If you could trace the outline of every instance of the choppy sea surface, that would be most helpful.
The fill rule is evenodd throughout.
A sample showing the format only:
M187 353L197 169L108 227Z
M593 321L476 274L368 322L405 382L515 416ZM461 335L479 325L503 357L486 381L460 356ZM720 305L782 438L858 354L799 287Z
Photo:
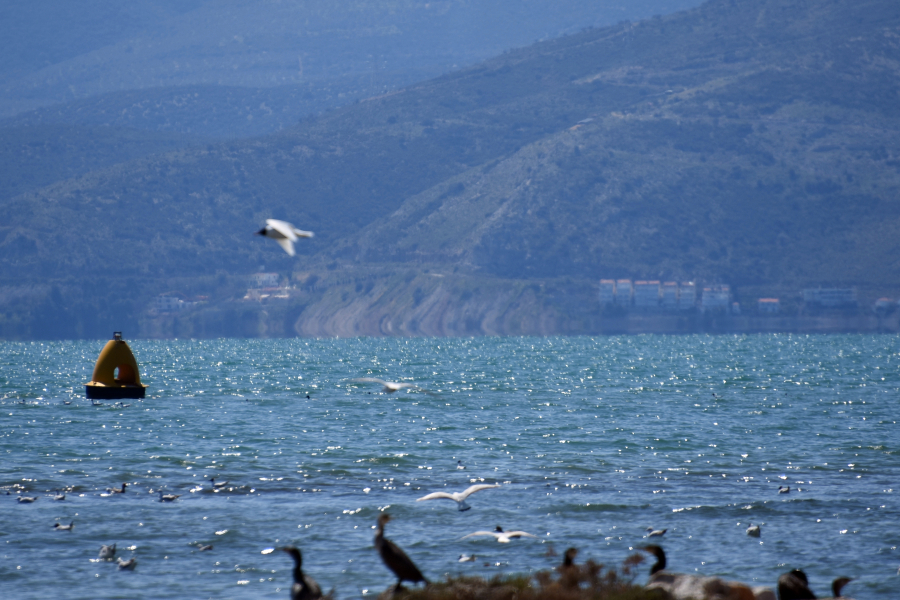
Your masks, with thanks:
M0 594L18 599L167 597L288 598L293 563L286 553L261 554L264 549L293 543L304 551L304 569L340 599L378 594L395 581L373 549L374 524L381 510L394 516L386 531L433 581L449 574L525 573L554 566L567 546L580 548L579 558L616 566L648 541L646 528L668 529L661 539L673 571L725 576L755 585L774 585L778 575L792 568L804 568L817 595L827 596L834 576L854 577L844 592L859 599L899 598L900 534L900 428L900 337L891 335L662 336L542 338L129 341L149 388L147 398L93 406L83 392L104 342L0 343ZM452 500L415 501L432 491L458 491L480 482L503 484L468 497L471 510L460 512ZM459 538L500 525L539 536L501 545L489 537ZM137 557L134 572L96 559L101 545L115 543L121 558ZM385 395L378 384L350 381L361 376L413 383L422 387ZM760 539L745 535L750 522L762 526ZM159 502L158 491L181 495L174 503ZM646 580L651 560L638 567L638 583ZM38 496L34 504L17 503L17 496ZM460 554L475 554L476 562L458 563ZM213 492L210 477L229 485ZM127 482L124 495L105 491ZM73 523L73 531L57 531L53 525Z

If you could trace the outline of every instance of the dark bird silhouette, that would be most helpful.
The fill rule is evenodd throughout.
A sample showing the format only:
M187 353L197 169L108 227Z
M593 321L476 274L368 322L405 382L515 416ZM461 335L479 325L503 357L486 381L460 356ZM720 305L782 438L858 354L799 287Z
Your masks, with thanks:
M122 483L122 486L119 488L107 488L107 492L108 492L112 494L118 494L125 493L127 485L127 483Z
M567 587L576 587L579 583L579 577L581 573L580 567L575 564L574 560L578 553L578 548L571 547L566 550L564 554L564 558L562 564L556 567L556 569L560 576L560 584Z
M808 586L808 580L806 574L801 570L795 569L787 573L781 575L778 579L777 586L778 596L779 600L815 600L816 597Z
M374 545L386 566L399 578L395 590L400 589L403 581L409 581L414 584L420 582L429 583L417 567L398 545L384 537L384 525L392 519L389 514L383 513L378 517L376 534L374 540Z
M843 587L847 584L853 580L847 577L839 577L834 579L832 583L832 595L834 598L838 598L842 596L841 594Z
M314 579L302 571L302 556L300 550L293 546L287 546L279 549L293 556L295 565L293 571L293 578L294 582L291 589L291 600L315 600L322 597L321 589Z
M651 568L651 575L663 570L666 568L666 556L664 551L660 546L651 544L640 548L643 550L654 555L657 560Z

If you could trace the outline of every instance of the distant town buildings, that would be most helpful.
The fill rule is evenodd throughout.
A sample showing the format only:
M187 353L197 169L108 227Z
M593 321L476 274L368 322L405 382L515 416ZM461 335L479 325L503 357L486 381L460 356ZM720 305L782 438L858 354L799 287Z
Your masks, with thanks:
M764 315L777 314L780 312L780 300L777 298L759 298L757 302L757 312Z
M648 310L665 310L672 311L694 309L697 305L696 285L692 282L661 282L657 280L643 280L633 281L629 279L601 279L599 287L599 300L602 305L612 305L624 308L632 308Z
M250 284L252 288L262 289L263 288L274 288L278 287L280 278L277 273L255 273L250 276Z
M696 310L701 313L741 315L742 311L740 303L733 298L731 287L726 284L707 284L699 288L695 282L682 282L651 280L611 279L600 279L598 298L601 305L619 307L623 309L666 312ZM844 311L857 308L859 302L856 288L820 288L803 289L801 293L803 304L807 310L828 309ZM780 298L767 297L756 300L756 315L774 315L782 313L782 304ZM878 314L886 314L897 309L900 303L890 298L879 298L871 309Z
M276 273L255 273L250 276L250 287L247 291L242 300L247 301L263 302L272 299L288 299L290 296L287 286L281 286L281 277Z
M731 303L731 293L730 286L726 285L712 285L714 286L704 287L701 298L701 309L703 312L712 311L727 311Z
M857 292L855 288L816 288L814 289L803 289L802 294L804 303L808 306L814 307L831 308L852 308L858 306Z

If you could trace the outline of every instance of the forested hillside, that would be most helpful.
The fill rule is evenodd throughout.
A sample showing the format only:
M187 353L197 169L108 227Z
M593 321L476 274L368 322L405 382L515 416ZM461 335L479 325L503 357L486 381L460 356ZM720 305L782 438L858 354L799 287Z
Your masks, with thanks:
M479 301L486 284L467 284L464 275L484 281L516 281L520 292L535 295L530 310L553 312L556 324L565 320L566 300L551 297L540 285L566 277L575 288L602 276L716 280L749 290L788 289L820 283L893 291L900 276L900 249L896 243L900 212L900 10L894 2L715 0L695 9L669 16L585 31L503 54L482 64L324 114L274 135L147 156L8 200L0 231L0 275L17 289L59 281L64 293L86 281L133 281L135 312L151 293L166 291L173 280L203 282L224 302L233 278L260 268L321 274L288 318L287 334L306 331L303 316L347 309L347 319L367 320L369 307L385 300L363 284L378 270L408 271L409 289L380 312L425 311L432 299L447 297L444 307ZM297 260L250 234L268 217L282 218L316 231L316 239L300 245ZM455 275L454 291L427 283L425 272Z

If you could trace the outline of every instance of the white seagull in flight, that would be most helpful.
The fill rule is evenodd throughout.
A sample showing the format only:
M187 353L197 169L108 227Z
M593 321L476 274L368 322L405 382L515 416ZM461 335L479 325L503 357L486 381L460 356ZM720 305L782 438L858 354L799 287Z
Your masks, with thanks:
M366 377L364 378L358 378L352 379L353 382L368 383L377 383L383 386L382 392L389 394L393 393L402 389L412 389L422 391L427 391L414 384L410 383L389 382L376 378L372 378Z
M486 489L501 487L499 484L477 484L471 486L462 492L451 493L443 492L434 492L416 500L421 501L437 499L449 499L457 502L459 511L465 511L471 508L465 501L468 496L478 491Z
M291 224L287 222L273 219L266 219L266 226L255 233L274 240L291 256L295 256L295 252L293 243L301 238L311 238L314 236L313 232L300 230L296 228Z
M467 535L459 539L464 539L475 536L494 536L499 543L509 543L512 538L526 537L537 538L537 536L521 531L504 532L500 526L497 526L494 531L477 531Z

